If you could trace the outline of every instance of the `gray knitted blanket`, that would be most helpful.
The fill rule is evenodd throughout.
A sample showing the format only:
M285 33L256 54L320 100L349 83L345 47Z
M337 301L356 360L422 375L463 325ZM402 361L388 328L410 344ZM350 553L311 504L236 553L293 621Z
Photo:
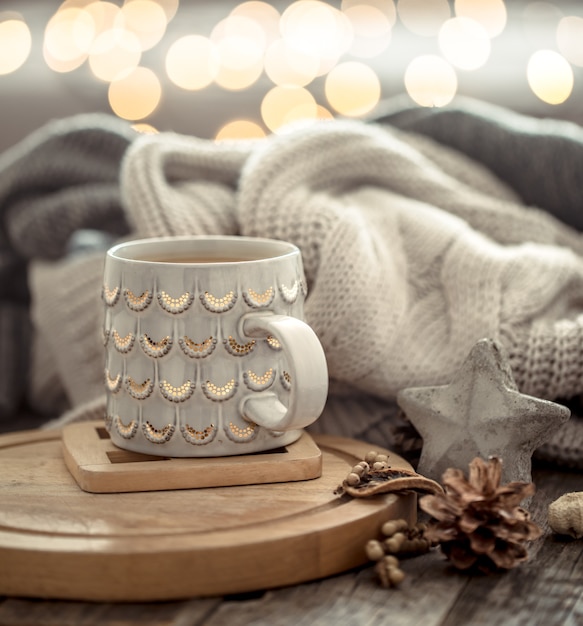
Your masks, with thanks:
M364 439L405 453L420 446L413 430L396 408L395 395L401 387L449 383L477 339L493 337L505 347L518 385L522 392L570 404L575 415L536 453L539 458L583 470L583 423L577 403L583 389L583 237L578 175L583 165L583 129L567 122L532 119L485 103L460 99L451 107L432 110L414 108L406 98L386 102L379 117L363 122L338 120L302 127L257 142L219 143L171 133L137 137L125 123L105 115L81 116L50 123L0 157L0 270L3 279L0 285L0 416L14 420L23 406L64 422L102 416L104 407L100 288L104 251L116 238L187 234L242 234L291 240L302 249L309 289L305 316L320 337L328 359L332 385L328 408L312 429Z

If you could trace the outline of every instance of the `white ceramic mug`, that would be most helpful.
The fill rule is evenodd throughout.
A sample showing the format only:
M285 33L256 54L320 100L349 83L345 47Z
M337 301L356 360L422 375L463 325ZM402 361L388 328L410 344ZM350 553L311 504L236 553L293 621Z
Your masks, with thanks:
M119 447L144 453L176 457L225 456L268 450L289 444L298 439L304 427L315 421L323 411L328 389L328 374L324 352L313 330L302 319L306 288L300 249L289 243L275 240L240 237L207 236L146 239L119 244L107 251L102 296L105 305L104 340L106 347L105 378L107 397L106 424L113 442Z

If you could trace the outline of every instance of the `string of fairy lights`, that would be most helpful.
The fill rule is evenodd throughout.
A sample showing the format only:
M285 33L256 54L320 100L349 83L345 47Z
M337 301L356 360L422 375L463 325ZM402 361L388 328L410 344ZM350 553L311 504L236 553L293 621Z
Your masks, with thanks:
M382 81L373 61L391 49L395 27L405 28L412 36L436 40L439 52L413 55L402 73L403 88L419 106L444 106L457 94L459 73L475 72L487 65L497 38L504 32L508 21L507 6L503 0L345 0L334 4L317 0L295 0L280 8L260 0L251 0L235 5L207 32L192 32L171 38L168 27L180 11L179 0L126 0L117 4L106 0L67 0L58 6L47 22L43 34L43 58L47 68L57 73L71 73L87 67L96 80L107 84L107 102L113 114L136 123L141 129L155 131L147 122L159 107L163 94L170 88L195 93L215 85L228 92L252 89L260 80L268 83L255 119L229 119L216 134L217 139L260 137L270 132L280 132L289 122L341 116L362 117L372 111L382 97ZM537 98L548 104L562 104L572 95L575 79L574 68L583 67L583 17L563 14L549 2L527 2L522 15L525 21L551 20L553 40L530 54L524 70L528 85ZM29 25L18 12L0 12L0 77L18 71L29 59L33 39ZM156 49L164 58L163 73L145 63L145 52ZM323 97L318 102L312 88L318 80L323 86Z

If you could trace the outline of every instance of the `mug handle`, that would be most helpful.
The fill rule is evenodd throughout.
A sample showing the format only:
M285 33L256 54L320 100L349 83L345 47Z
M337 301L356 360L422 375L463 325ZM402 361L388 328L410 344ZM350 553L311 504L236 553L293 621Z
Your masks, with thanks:
M266 392L247 396L242 400L240 408L243 417L272 431L284 431L303 428L314 422L321 414L327 399L328 387L328 369L323 349L314 331L305 322L293 317L266 312L262 313L250 313L243 316L240 323L240 329L243 335L250 338L263 338L274 337L281 345L286 354L291 381L290 400L287 408L274 392Z

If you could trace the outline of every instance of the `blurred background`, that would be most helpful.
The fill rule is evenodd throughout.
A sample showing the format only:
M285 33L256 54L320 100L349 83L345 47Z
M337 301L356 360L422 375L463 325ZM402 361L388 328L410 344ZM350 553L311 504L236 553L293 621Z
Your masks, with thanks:
M62 3L45 0L0 0L0 151L8 147L48 120L83 112L104 111L131 121L140 132L173 131L219 140L260 136L280 132L289 122L341 116L355 118L371 116L381 100L403 92L419 106L444 106L461 93L535 115L583 121L583 2L474 0L344 0L337 2L301 0L279 2L208 0L68 0Z

